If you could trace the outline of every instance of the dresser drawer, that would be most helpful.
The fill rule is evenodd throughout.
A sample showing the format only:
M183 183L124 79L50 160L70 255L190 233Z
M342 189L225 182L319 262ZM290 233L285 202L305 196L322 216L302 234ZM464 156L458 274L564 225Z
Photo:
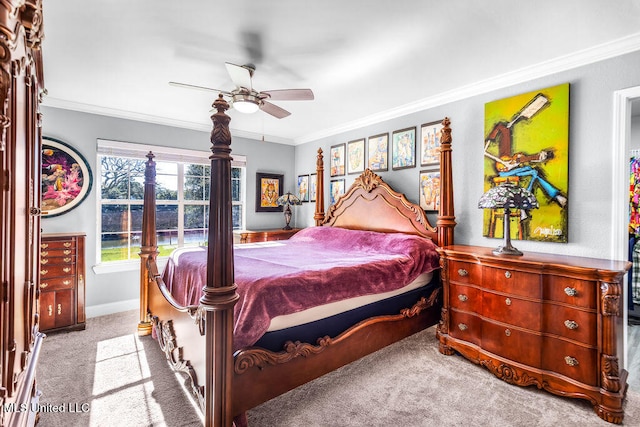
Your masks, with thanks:
M563 340L550 337L545 337L542 349L542 369L555 372L592 386L597 386L598 382L597 359L597 349L582 346L570 343Z
M449 280L453 282L475 284L480 284L482 279L482 272L481 268L478 264L453 260L449 262Z
M532 330L539 331L541 324L541 304L540 302L521 299L513 296L507 296L484 291L482 294L482 315L486 318Z
M58 265L66 265L74 263L76 259L74 255L68 255L70 256L56 257L41 257L41 266Z
M598 292L597 285L595 281L582 280L551 275L546 275L543 280L543 286L544 298L548 300L560 302L586 308L595 309Z
M589 312L568 307L548 303L543 305L543 331L581 342L588 345L597 346L597 332L598 328L597 321L597 314L594 312Z
M485 320L482 323L482 337L481 344L483 349L502 357L509 359L516 360L520 363L528 365L532 367L540 367L541 361L540 351L542 340L542 336L536 333L524 331L504 324L500 324Z
M75 285L75 276L64 276L62 277L54 277L46 279L42 278L40 284L40 289L49 291L50 290L73 289Z
M45 280L52 277L67 276L74 276L76 271L76 265L72 263L57 265L56 264L50 265L49 264L41 265L40 272L41 277L41 281Z
M449 294L451 308L452 307L475 313L480 313L482 305L482 292L478 288L462 285L451 284Z
M40 246L41 251L53 250L62 249L60 250L75 248L75 240L71 239L53 240L47 239L43 239Z
M483 283L486 288L500 292L537 299L542 299L541 284L540 274L524 272L508 269L504 269L489 267L483 267Z
M454 309L450 311L450 329L449 333L452 337L467 341L480 346L481 338L482 322L479 317L470 313L463 313Z
M75 248L59 248L57 249L47 249L41 250L40 255L42 259L54 257L67 257L75 255Z

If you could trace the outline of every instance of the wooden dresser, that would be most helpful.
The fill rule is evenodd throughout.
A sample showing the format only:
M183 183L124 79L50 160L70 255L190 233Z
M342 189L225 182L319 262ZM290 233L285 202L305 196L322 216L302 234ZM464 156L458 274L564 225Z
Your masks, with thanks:
M282 229L260 230L245 230L233 232L240 237L239 242L242 243L247 243L271 241L284 240L288 239L301 229L298 228L287 230Z
M42 234L40 250L40 328L45 331L70 330L85 329L85 233L57 233L55 234Z
M622 349L622 280L631 263L587 258L530 253L519 256L494 255L491 248L455 245L440 249L444 295L442 317L437 329L440 351L448 356L457 352L470 360L487 368L498 377L510 383L522 386L532 385L559 395L590 400L600 418L613 423L622 423L627 373L621 366Z

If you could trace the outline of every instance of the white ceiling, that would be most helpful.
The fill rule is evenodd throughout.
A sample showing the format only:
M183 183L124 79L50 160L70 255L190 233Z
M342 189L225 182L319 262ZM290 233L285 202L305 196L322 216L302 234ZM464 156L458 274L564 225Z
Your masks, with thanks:
M259 34L262 47L262 59L257 61L253 83L256 90L296 88L311 88L316 96L314 101L272 101L293 114L280 120L261 112L249 115L230 110L233 134L286 143L300 143L417 110L453 98L532 78L532 70L551 70L640 49L640 0L547 0L525 1L503 0L322 0L222 1L200 0L44 0L45 38L43 48L46 89L44 105L206 130L211 129L210 108L217 94L168 86L170 80L227 90L234 88L223 62L242 64L252 61L242 34Z

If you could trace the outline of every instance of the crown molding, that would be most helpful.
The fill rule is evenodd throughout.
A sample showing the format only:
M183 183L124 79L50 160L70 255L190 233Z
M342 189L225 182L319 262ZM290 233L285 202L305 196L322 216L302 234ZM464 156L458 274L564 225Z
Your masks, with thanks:
M335 127L294 139L294 144L297 145L318 140L392 119L486 93L571 69L634 52L640 49L640 32L629 36L560 57L467 85L389 110L378 113Z

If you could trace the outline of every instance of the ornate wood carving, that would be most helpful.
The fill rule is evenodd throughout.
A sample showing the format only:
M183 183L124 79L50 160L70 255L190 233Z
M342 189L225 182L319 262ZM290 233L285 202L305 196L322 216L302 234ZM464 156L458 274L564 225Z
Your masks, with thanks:
M164 353L169 364L174 371L183 373L187 377L191 393L198 403L203 411L205 406L204 389L198 385L197 375L190 362L183 359L182 348L177 346L177 341L171 320L165 321L160 321L156 316L152 316L152 325L156 332L156 337L160 348Z
M496 362L491 359L482 359L478 362L483 366L484 366L497 377L509 383L521 386L527 386L534 385L542 389L542 384L538 379L531 376L527 373L507 364Z
M320 147L317 152L316 165L316 200L314 218L316 227L317 226L321 225L324 219L325 214L324 209L324 172L323 151Z
M443 127L442 132L440 152L440 172L441 176L440 187L440 208L436 223L438 231L438 244L443 247L454 244L454 230L456 223L454 209L452 161L452 150L451 145L452 141L450 123L449 117L445 117L442 123Z
M319 354L326 350L328 347L344 340L356 331L364 328L372 323L383 321L396 321L402 318L410 318L416 316L436 303L440 288L434 290L427 299L423 297L419 300L410 308L406 308L401 310L399 315L391 316L382 316L375 318L366 320L355 325L333 339L327 336L319 338L316 345L308 343L294 342L289 341L285 343L284 350L280 352L274 352L260 348L255 347L242 350L236 353L235 358L235 374L243 374L253 367L262 369L267 365L274 365L286 363L298 357L308 357Z

